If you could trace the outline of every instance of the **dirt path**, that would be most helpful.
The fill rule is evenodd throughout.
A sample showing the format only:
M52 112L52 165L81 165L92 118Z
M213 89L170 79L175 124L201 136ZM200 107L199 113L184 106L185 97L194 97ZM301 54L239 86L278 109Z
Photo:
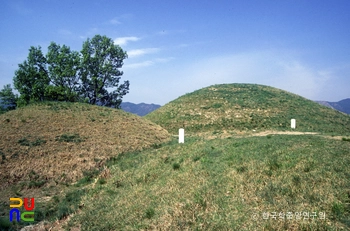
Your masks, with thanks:
M316 135L319 133L315 132L305 132L289 131L262 131L264 132L254 133L250 136L259 136L276 135Z
M288 131L263 131L265 132L261 132L250 135L251 136L259 136L276 135L315 135L330 139L342 140L341 139L345 136L337 136L323 135L316 132L306 132Z
M212 134L212 132L198 133L194 135L195 134L190 134L187 136L199 136L209 140L219 138L223 139L226 138L231 137L240 138L249 137L253 137L257 136L258 137L270 135L311 135L320 136L325 138L332 139L340 140L345 136L337 136L323 135L317 132L309 132L289 131L278 131L270 130L259 132L254 131L250 132L238 132L238 134L235 130L234 132L224 130L222 133L218 134ZM175 134L174 137L176 136Z

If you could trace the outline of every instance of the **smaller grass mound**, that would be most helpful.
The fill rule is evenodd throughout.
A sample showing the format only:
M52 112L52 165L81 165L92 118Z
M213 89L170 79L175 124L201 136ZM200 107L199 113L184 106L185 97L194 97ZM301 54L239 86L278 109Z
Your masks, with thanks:
M1 197L0 202L7 203L9 197L19 195L40 197L50 193L44 190L58 188L62 185L68 185L83 177L88 183L98 173L103 170L104 163L110 158L117 156L121 153L146 149L155 146L159 146L170 139L168 132L159 126L145 119L121 110L78 103L47 102L49 103L36 104L10 111L0 115L0 185Z

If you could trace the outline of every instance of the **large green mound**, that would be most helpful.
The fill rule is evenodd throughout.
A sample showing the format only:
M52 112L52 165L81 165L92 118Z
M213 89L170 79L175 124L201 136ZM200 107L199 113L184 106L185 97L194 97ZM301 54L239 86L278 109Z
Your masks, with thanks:
M231 133L236 134L241 132L274 130L283 131L290 131L291 119L296 119L297 126L296 131L307 132L317 132L333 134L350 134L350 116L331 109L297 95L278 89L272 87L254 84L222 84L207 87L184 95L147 115L146 118L160 125L172 133L177 133L179 128L184 127L187 133L196 132Z

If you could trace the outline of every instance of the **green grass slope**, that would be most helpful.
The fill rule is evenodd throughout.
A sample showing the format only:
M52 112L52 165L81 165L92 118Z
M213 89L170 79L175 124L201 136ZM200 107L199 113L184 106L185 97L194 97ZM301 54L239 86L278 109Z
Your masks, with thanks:
M350 224L350 157L349 153L350 147L349 136L339 140L330 136L310 135L233 136L225 139L220 138L208 140L204 137L195 135L187 137L184 144L178 144L176 137L166 143L170 135L160 127L148 121L117 110L81 104L51 104L29 107L1 116L1 128L6 130L5 139L1 138L1 150L5 157L0 165L1 175L5 170L13 174L17 173L7 167L13 159L21 160L22 169L29 163L36 165L19 183L1 190L0 213L0 230L18 230L29 223L8 223L8 197L35 197L35 217L34 230L314 230L350 230ZM53 162L60 166L55 170L70 169L46 182L42 176L50 176L51 172L45 169L49 164L53 168ZM79 166L94 167L74 176L78 183L70 184L66 175L75 171ZM150 129L149 133L139 133L146 128ZM68 169L70 164L77 164ZM49 119L51 123L43 123ZM103 143L98 145L97 139Z
M259 131L268 130L289 131L291 119L296 119L297 125L296 131L307 132L316 132L332 134L350 134L350 116L336 111L294 94L278 89L272 87L254 84L221 84L204 88L182 96L147 115L146 118L160 125L172 133L177 133L179 128L184 127L187 133L209 132L218 133L226 132L235 134L254 130Z
M189 138L185 144L179 145L176 141L153 149L121 155L109 162L110 176L101 183L93 184L83 194L79 203L85 206L64 226L67 230L79 227L83 230L348 230L350 226L350 168L349 142L345 140L338 140L308 135L271 135L273 136L206 140L198 137Z

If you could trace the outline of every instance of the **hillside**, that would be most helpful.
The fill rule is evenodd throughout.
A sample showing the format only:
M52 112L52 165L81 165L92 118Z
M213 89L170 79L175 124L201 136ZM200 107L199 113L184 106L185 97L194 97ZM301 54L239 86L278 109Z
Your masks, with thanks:
M126 153L108 163L110 175L84 187L72 189L69 195L75 195L77 199L72 200L66 195L67 199L51 200L45 208L38 204L38 210L43 213L68 206L77 207L77 211L68 219L59 215L60 222L65 230L243 230L307 230L311 231L342 230L349 230L350 226L350 183L349 154L350 142L310 135L273 135L261 137L237 137L229 139L217 139L207 140L197 137L189 137L184 144L178 144L175 137L173 142L140 152ZM56 226L56 221L46 226L47 230Z
M19 183L25 188L35 188L42 185L56 185L60 183L70 183L82 177L84 172L93 171L102 168L106 160L121 153L143 149L169 140L169 133L159 126L139 117L123 111L109 108L76 103L47 103L28 106L0 115L0 154L1 158L0 171L0 190L4 190L7 186Z
M122 102L121 105L121 109L127 112L129 112L140 116L144 116L162 106L160 105L154 104L150 104L142 103L136 104L128 102Z
M350 117L297 95L282 90L267 86L252 84L223 84L208 87L186 94L145 116L148 119L160 125L175 135L180 127L185 127L186 133L203 132L237 134L250 132L254 131L258 132L267 130L290 131L290 121L292 118L296 119L297 126L296 131L346 134L350 134Z
M206 136L195 136L203 132L193 132L193 136L187 136L185 144L178 144L176 137L172 137L161 127L140 117L116 109L73 103L47 103L22 108L0 115L0 148L2 161L0 165L0 230L19 230L26 225L26 230L311 230L347 230L350 226L349 156L350 138L345 136L311 135L280 131L281 134L265 132L257 136L245 136L239 135L210 139ZM35 197L35 223L9 223L9 197ZM292 97L302 105L307 104L303 98L275 89L263 86L244 85L240 87L242 93L251 88L258 88L253 95L270 95L271 101L276 101L274 94L286 94L285 99ZM213 123L213 127L202 126L211 134L216 133L221 125ZM215 86L216 91L228 92L232 85ZM204 99L206 110L215 119L210 102ZM265 110L281 108L272 102ZM225 104L213 106L218 110L225 108ZM185 103L177 105L184 109L189 106ZM255 110L249 109L250 113L264 110L260 108ZM223 102L214 97L215 105ZM332 134L345 133L342 129ZM318 105L321 109L334 110ZM250 98L250 106L255 101ZM248 109L243 107L242 114Z

